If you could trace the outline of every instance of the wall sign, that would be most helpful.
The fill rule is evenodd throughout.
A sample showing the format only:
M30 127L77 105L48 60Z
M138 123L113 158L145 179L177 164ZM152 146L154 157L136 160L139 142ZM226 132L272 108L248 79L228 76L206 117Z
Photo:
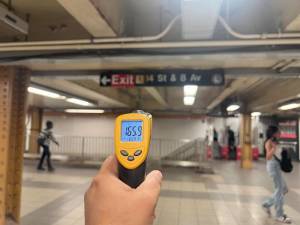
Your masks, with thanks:
M101 73L100 78L100 86L109 87L132 87L155 86L181 86L186 85L211 86L219 86L224 85L225 78L224 75L224 71L220 69L208 70L181 70L159 70L129 71L106 71Z

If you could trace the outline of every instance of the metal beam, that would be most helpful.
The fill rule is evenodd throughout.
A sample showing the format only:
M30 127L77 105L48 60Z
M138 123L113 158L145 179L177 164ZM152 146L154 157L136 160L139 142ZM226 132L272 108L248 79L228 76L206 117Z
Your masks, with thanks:
M240 90L247 88L252 85L260 79L258 78L251 78L245 79L245 78L243 79L239 79L235 80L226 88L220 93L220 95L215 98L207 107L208 110L210 111L214 108L220 104L227 98L231 95Z
M262 109L262 108L276 106L281 102L291 99L299 97L300 91L300 80L296 79L292 79L294 80L289 80L275 84L270 84L269 88L265 88L265 90L263 94L261 93L259 98L254 98L249 100L248 105L249 109L255 110Z
M68 58L34 58L7 62L4 57L3 60L0 64L5 65L20 65L25 66L34 71L38 71L46 73L46 71L61 71L62 76L64 71L67 71L90 71L120 69L132 69L147 68L151 69L184 68L203 69L220 68L224 68L229 76L275 76L281 74L269 69L280 60L289 60L296 59L300 60L300 52L290 51L285 51L283 52L266 52L252 53L248 52L238 53L201 54L189 54L185 53L178 55L154 55L110 56L93 56L93 55L81 57L75 55ZM287 69L285 72L291 73L292 68ZM293 65L293 67L299 67L300 63ZM299 73L299 68L297 72Z
M294 18L294 19L289 22L285 28L285 31L292 32L299 31L300 29L299 30L300 26L300 14L298 15Z
M168 103L166 101L156 88L152 87L145 87L145 90L159 103L163 106L166 107L168 106Z
M113 29L108 23L105 19L98 11L92 3L88 0L57 0L82 26L94 37L115 37L116 33Z
M127 92L125 90L121 90L117 88L110 88L100 87L99 84L99 77L95 77L97 78L95 80L89 79L82 79L72 80L72 83L74 83L89 90L93 91L100 94L123 103L124 104L126 104L126 107L132 107L134 104L134 102L131 95Z
M232 79L241 78L266 78L279 79L296 78L300 78L300 68L289 68L288 70L281 73L271 70L267 68L226 68L225 71L226 78ZM98 79L101 72L101 70L94 69L88 70L76 70L70 69L72 70L52 70L48 71L41 70L33 71L31 76L42 77L51 77L57 79L79 79L76 77L83 76L87 79L91 78L92 79Z
M289 0L289 4L285 4L285 2L281 2L279 8L280 6L280 25L284 31L289 32L291 32L300 31L300 26L299 28L300 22L300 12L299 10L300 6L300 2L297 0Z

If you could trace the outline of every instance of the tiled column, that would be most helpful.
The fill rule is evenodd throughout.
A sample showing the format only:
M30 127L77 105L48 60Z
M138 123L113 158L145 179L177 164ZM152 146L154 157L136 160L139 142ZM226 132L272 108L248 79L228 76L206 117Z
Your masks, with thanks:
M240 142L242 149L241 163L241 167L245 169L251 169L252 167L252 153L251 134L251 114L242 114L241 117L240 136Z
M29 82L29 71L23 68L9 67L0 67L0 148L0 225L4 225L6 218L19 222L20 216L21 189L22 179L23 154L25 143L25 117L26 107L27 89Z

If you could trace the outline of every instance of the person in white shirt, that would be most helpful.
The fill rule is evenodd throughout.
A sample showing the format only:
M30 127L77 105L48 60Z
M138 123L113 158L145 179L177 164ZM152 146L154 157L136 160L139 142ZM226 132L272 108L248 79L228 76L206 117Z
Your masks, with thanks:
M286 193L287 195L288 189L285 180L284 180L279 161L281 158L281 151L279 148L277 139L280 137L280 129L276 126L269 126L267 132L267 136L265 144L266 155L267 165L267 171L269 175L272 179L274 184L274 191L273 196L268 199L263 203L263 207L267 213L271 216L271 206L275 206L276 215L276 220L283 223L292 223L291 219L284 213L284 197Z
M54 169L51 162L50 141L56 144L56 145L60 145L59 144L53 135L52 131L53 127L53 122L51 121L47 121L46 124L46 129L45 129L41 132L39 137L39 141L38 141L40 145L43 149L43 152L38 165L37 169L40 170L45 170L45 168L43 166L44 159L47 157L47 161L48 169L49 171L53 171Z

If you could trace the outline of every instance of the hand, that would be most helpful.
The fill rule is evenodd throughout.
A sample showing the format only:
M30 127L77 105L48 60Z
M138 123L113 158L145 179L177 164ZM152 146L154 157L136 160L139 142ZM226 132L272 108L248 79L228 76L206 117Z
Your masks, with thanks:
M100 171L96 177L94 178L92 183L85 195L85 225L151 225L155 217L154 213L156 204L158 200L162 178L161 172L157 171L153 171L147 176L145 180L137 189L133 189L118 179L117 170L117 161L115 157L111 156L105 160Z

